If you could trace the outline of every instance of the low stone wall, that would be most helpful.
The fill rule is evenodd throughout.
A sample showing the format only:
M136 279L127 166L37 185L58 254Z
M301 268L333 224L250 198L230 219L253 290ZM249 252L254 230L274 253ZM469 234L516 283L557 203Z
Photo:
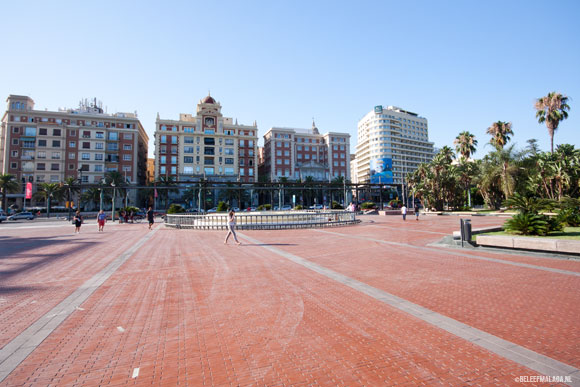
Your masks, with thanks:
M563 253L580 255L580 241L558 239L526 237L493 235L479 235L475 238L478 245L496 247L519 249L545 251L559 253Z

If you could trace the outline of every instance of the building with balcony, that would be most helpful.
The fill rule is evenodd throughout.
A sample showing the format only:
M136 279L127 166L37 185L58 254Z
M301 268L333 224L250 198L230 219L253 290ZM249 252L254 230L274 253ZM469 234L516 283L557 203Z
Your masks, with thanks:
M264 175L266 180L273 182L285 177L289 180L302 181L309 177L316 181L328 182L335 178L340 177L350 180L350 135L346 133L330 132L321 135L313 121L312 129L305 129L273 127L264 135L264 141L263 162L260 167L260 173Z
M37 183L48 182L61 182L70 177L80 179L87 184L100 183L106 172L117 171L125 176L129 184L145 184L148 137L135 113L123 113L107 114L96 101L82 101L77 109L59 109L58 111L36 110L34 101L29 96L11 95L7 99L7 109L2 117L0 131L0 173L14 175L22 182L33 182L33 192Z
M161 176L170 177L178 181L198 181L202 179L217 182L237 181L246 182L257 182L257 135L258 131L257 124L249 125L238 124L237 120L223 116L221 112L222 105L209 95L199 102L195 115L182 113L178 120L163 119L157 116L155 134L155 164L154 173L156 181Z
M427 119L415 113L393 106L384 107L379 105L365 115L358 123L356 154L356 177L358 183L374 183L397 186L402 189L407 174L416 170L420 163L430 161L433 157L433 143L428 140L428 124Z

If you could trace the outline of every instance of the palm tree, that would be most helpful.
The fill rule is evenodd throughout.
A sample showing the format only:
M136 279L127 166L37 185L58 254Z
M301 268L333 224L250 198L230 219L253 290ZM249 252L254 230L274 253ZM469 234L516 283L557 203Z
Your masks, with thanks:
M15 176L10 174L0 174L0 189L2 193L2 208L5 212L7 209L7 193L17 193L20 189L20 184L15 180Z
M556 92L550 92L547 96L537 99L534 106L537 111L535 116L540 124L545 122L551 141L551 153L554 153L554 147L553 140L554 134L558 127L560 122L568 118L568 112L571 107L567 104L568 100L568 97Z
M79 190L78 181L76 178L72 177L68 177L63 181L62 185L65 190L66 188L67 194L67 201L69 202L68 207L69 208L68 215L68 220L70 221L71 220L72 200L72 194L78 192ZM80 208L80 205L77 207ZM77 205L79 204L81 203L77 203Z
M478 143L474 135L467 131L463 131L458 135L454 141L455 147L458 154L460 154L463 159L468 160L470 156L476 152L476 147Z
M64 193L63 186L59 183L39 183L37 192L34 195L35 199L43 199L46 201L47 213L47 218L51 217L50 216L50 208L52 199L58 200L62 199Z
M508 122L497 121L490 126L485 133L492 135L490 142L495 148L499 150L503 148L510 139L510 137L513 133L512 128L512 123Z
M169 196L170 193L174 193L180 191L176 187L177 183L173 176L168 176L160 175L156 183L158 185L167 188L160 191L160 195L163 199L166 207L168 206Z

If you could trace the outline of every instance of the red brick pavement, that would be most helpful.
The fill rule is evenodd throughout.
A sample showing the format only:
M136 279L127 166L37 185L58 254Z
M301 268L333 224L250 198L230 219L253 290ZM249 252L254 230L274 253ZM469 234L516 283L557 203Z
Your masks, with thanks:
M161 229L81 306L84 310L76 310L4 381L3 385L244 385L430 385L437 384L468 385L510 385L516 376L536 373L268 251L256 245L223 246L224 233ZM577 296L566 297L565 292L578 293L578 284L563 275L452 256L453 251L420 258L412 250L398 251L391 247L309 230L247 232L251 236L449 316L499 336L503 333L513 342L538 340L535 350L576 366L570 355L579 354L577 328L570 324L570 314L578 312ZM86 235L96 252L117 241L122 247L135 242L145 234L140 225L130 226L101 240L102 234ZM364 225L328 231L365 236L383 232L380 225ZM45 275L54 278L68 271L60 267L65 258L45 264ZM71 252L69 271L87 260ZM554 298L557 318L546 312L546 298ZM22 308L12 312L22 326L29 323ZM122 252L112 247L99 268ZM57 245L48 245L44 254L58 254ZM79 268L78 282L91 276ZM510 313L506 305L518 307L521 313ZM439 239L433 234L418 245ZM563 305L574 309L570 312L556 310ZM40 297L41 290L34 288L31 297ZM537 304L528 300L535 290ZM139 377L131 378L134 369L139 368ZM41 284L48 289L62 284ZM446 226L431 225L433 232ZM20 275L34 274L34 268Z

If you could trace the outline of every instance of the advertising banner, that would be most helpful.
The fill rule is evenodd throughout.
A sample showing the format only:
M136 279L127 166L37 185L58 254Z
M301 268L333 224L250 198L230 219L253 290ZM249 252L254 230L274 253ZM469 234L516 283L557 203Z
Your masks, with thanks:
M27 199L31 199L32 197L32 183L30 182L29 181L26 185L26 194L25 198Z
M393 184L392 159L390 158L379 158L377 159L371 159L370 164L370 175L372 184Z

